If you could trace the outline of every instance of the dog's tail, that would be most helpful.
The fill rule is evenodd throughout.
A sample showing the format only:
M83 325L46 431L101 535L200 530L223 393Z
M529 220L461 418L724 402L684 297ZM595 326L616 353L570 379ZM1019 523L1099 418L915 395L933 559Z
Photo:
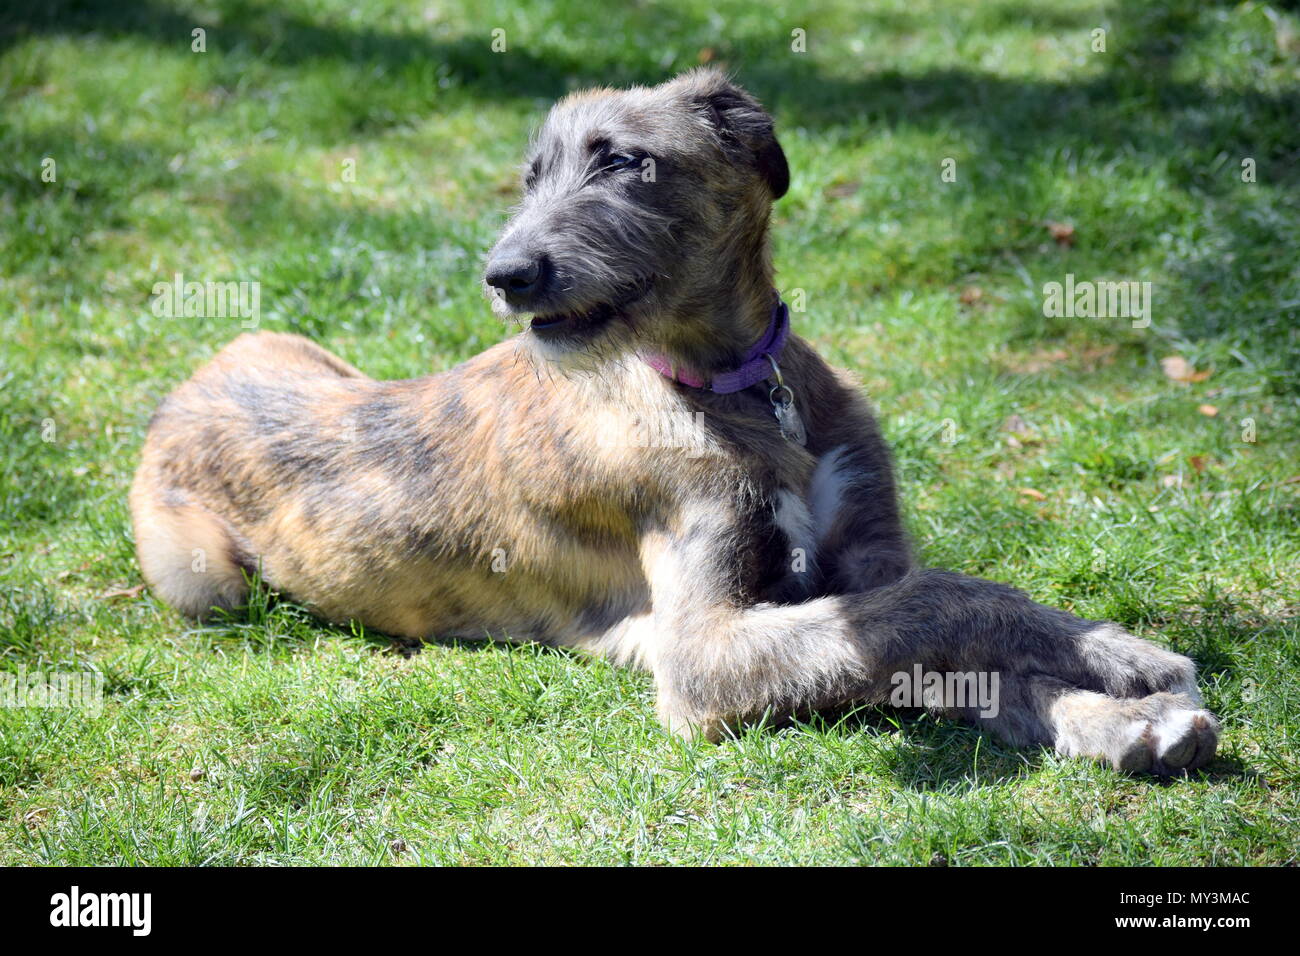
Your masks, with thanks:
M211 616L214 610L234 608L244 603L248 594L247 574L251 569L251 561L219 517L207 509L182 499L177 495L163 495L151 473L142 468L133 485L130 498L137 556L145 579L154 594L187 616L202 620Z

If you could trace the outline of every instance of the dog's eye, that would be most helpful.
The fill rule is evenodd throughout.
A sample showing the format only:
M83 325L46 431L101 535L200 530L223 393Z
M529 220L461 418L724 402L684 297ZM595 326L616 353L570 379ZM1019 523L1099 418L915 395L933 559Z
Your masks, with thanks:
M600 153L597 158L595 171L597 175L608 175L634 169L639 169L644 158L643 154L633 153L621 153L605 150Z

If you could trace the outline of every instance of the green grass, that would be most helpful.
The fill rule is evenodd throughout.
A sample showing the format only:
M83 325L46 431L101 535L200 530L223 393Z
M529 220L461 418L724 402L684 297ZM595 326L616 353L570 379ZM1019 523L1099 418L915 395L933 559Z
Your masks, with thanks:
M393 0L16 1L0 14L0 670L98 670L106 680L104 712L0 708L0 863L720 863L1177 864L1296 863L1300 831L1300 509L1300 19L1289 4L1033 2L830 2L778 5L692 0L640 3L613 17L580 2L399 4ZM870 711L711 745L672 740L655 723L648 679L565 653L523 647L433 645L408 658L375 635L321 626L291 606L258 604L246 620L197 629L144 594L115 594L139 583L124 500L147 420L160 397L239 331L239 319L158 319L148 308L152 284L172 278L261 281L263 328L303 332L377 377L411 376L449 367L505 335L477 292L477 263L504 219L526 135L556 95L591 83L655 82L707 56L726 64L773 108L795 178L774 219L779 286L808 295L797 329L864 380L897 453L909 518L929 563L1017 583L1038 599L1118 622L1195 657L1226 736L1209 772L1164 786L1040 751L1017 751L943 720ZM1151 281L1155 321L1044 318L1042 285L1066 277ZM1188 384L1164 376L1159 360L1177 354L1210 376ZM1048 220L1074 226L1073 245L1052 241ZM807 30L807 54L790 52L791 29ZM207 53L190 52L193 27L207 29ZM1095 27L1107 29L1107 52L1090 52ZM957 182L940 181L943 159L957 160ZM495 27L507 30L507 52L489 49ZM1241 181L1242 158L1255 159L1257 182ZM56 160L57 182L41 181L43 158ZM341 180L343 160L356 159L356 183Z

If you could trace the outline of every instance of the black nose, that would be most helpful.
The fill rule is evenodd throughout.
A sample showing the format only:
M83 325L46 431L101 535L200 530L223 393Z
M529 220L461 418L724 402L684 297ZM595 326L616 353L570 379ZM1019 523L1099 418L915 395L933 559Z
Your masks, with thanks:
M508 302L515 306L526 307L539 297L545 284L546 263L542 257L535 258L512 254L496 257L489 262L485 277L487 284L501 291Z

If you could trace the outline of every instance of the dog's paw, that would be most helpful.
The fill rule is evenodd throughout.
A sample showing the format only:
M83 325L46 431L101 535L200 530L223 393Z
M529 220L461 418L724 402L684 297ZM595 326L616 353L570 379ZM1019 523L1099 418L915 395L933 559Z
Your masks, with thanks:
M1142 698L1162 692L1184 696L1199 707L1201 700L1196 683L1196 670L1193 660L1131 634L1114 624L1106 623L1098 626L1079 637L1091 675L1100 681L1108 695L1118 698Z
M686 708L678 702L671 701L667 696L661 693L657 702L656 709L661 723L667 731L677 736L687 739L701 738L714 743L721 741L727 734L728 722L719 716L706 714Z
M1117 770L1133 773L1149 773L1167 776L1200 768L1207 764L1216 753L1219 737L1219 724L1212 714L1205 710L1176 705L1159 707L1160 712L1149 718L1140 718L1129 724L1125 730L1126 739L1121 742L1111 760ZM1178 699L1168 695L1173 702Z
M1112 758L1112 764L1116 770L1129 773L1146 773L1151 772L1155 756L1153 723L1148 722L1134 722L1128 729L1129 738L1118 750Z
M1215 755L1219 738L1219 725L1213 715L1204 710L1179 710L1172 713L1156 727L1154 772L1166 774L1197 769L1208 763Z

